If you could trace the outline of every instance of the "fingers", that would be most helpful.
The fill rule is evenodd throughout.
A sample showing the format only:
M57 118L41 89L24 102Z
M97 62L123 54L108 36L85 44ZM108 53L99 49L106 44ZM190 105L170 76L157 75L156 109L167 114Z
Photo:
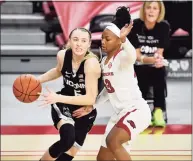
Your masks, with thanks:
M40 93L38 92L37 94L44 97L47 97L47 95L42 93Z
M42 100L40 100L45 102L43 103L37 106L40 106L38 107L46 106L52 104L53 104L53 102L48 100L49 101Z
M158 68L160 68L164 66L165 65L161 62L157 63L155 63L155 67Z
M40 107L49 105L45 102L43 104L37 105Z
M47 91L50 93L53 92L46 86Z
M74 115L74 112L72 116L78 118L79 118L85 115L85 113L83 112L78 112L80 113L75 113Z
M73 115L76 115L74 116L81 114L86 111L85 108L86 107L83 107L78 109L74 111L73 110Z

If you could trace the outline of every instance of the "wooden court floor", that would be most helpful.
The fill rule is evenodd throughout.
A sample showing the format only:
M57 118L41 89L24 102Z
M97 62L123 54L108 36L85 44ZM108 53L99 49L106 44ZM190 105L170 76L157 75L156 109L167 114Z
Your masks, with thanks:
M134 141L132 145L131 152L132 160L192 160L191 138L192 130L192 125L170 125L165 128L148 128ZM57 131L51 126L1 126L1 160L39 160L46 149L53 143L59 139L59 135L57 135ZM105 127L103 126L95 126L91 131L87 137L84 145L81 150L78 154L73 160L96 160L96 156L101 143L102 135L104 131Z

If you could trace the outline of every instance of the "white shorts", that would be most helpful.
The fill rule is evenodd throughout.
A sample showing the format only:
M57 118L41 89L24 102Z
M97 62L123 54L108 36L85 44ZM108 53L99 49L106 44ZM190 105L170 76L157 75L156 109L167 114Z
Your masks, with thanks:
M111 130L114 126L120 127L126 130L131 136L131 140L123 144L123 145L127 151L130 151L130 147L131 143L134 139L150 125L151 119L151 112L150 108L148 104L144 102L138 102L133 109L123 109L119 114L115 114L112 116L111 117L106 127L105 133L103 136L102 143L101 147L102 146L107 148L106 142L106 138Z

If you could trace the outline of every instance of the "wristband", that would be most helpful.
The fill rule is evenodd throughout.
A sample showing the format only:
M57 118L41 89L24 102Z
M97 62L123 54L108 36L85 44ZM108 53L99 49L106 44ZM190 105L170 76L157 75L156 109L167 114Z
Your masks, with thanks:
M143 63L145 62L143 61L145 57L145 55L142 55L140 58L140 62Z

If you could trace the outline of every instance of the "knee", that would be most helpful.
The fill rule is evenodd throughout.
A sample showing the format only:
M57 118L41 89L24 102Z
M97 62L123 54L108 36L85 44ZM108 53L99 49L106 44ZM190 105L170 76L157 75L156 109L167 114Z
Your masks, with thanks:
M107 136L106 140L106 144L109 149L113 152L117 149L122 145L121 141L117 138L114 138Z
M60 133L60 140L55 143L49 148L49 152L52 158L57 158L60 154L65 152L69 150L73 145L75 141L75 137L74 126L70 124L66 124L62 125L59 131Z
M65 152L69 150L73 145L75 141L75 135L74 126L70 124L65 124L63 125L62 125L59 131L60 131L60 147L62 152Z

